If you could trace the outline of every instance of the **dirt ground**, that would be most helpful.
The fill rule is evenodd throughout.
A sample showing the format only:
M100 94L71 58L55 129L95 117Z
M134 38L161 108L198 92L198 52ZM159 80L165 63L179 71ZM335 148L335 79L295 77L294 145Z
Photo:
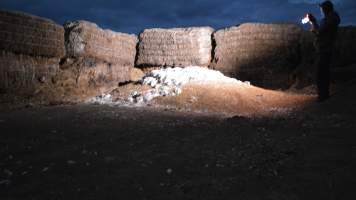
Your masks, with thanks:
M316 97L313 93L309 93L292 91L280 91L265 89L243 83L233 83L213 81L199 83L201 82L196 82L188 83L182 87L182 93L175 96L164 96L158 97L147 103L149 105L153 107L168 108L185 112L214 113L229 116L235 116L235 115L248 117L257 116L286 115L285 114L293 110L300 110L315 101ZM113 101L124 101L134 90L140 93L144 93L152 89L149 86L145 85L131 83L117 88L110 93L113 97Z
M230 117L216 113L206 112L194 113L165 108L141 107L123 107L100 105L72 105L42 106L28 105L24 107L10 107L2 103L0 115L0 199L169 199L262 199L279 200L318 199L356 199L356 97L354 93L356 86L349 86L338 92L329 100L323 103L311 102L301 109L288 112L283 115L240 116Z

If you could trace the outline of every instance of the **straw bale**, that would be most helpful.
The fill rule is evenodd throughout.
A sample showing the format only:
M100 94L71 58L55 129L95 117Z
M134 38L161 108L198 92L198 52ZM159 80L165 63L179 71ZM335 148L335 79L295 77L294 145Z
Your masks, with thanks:
M0 91L13 95L20 94L30 95L37 98L45 98L42 100L54 100L59 101L63 98L80 97L85 98L98 95L117 87L120 82L125 82L130 80L131 70L131 66L124 66L116 64L112 64L95 59L87 58L63 59L60 63L60 60L56 58L36 57L5 52L0 55Z
M340 27L338 31L338 35L335 46L334 66L338 67L338 66L342 67L343 66L348 66L356 63L356 27L354 26L350 26L346 27Z
M300 60L299 49L299 42L302 30L300 27L290 24L269 24L248 23L238 26L220 30L214 33L213 38L216 45L214 52L214 58L211 67L222 72L227 75L250 81L254 84L269 87L280 87L281 82L285 84L289 81L289 73L298 65Z
M339 29L337 38L335 44L333 62L332 66L337 67L348 66L352 64L356 63L356 27L349 26L347 27L340 27ZM301 38L301 45L302 63L303 65L311 63L315 63L317 58L317 51L315 47L316 42L316 38L314 34L309 31L304 31Z
M145 73L143 72L144 71L138 68L132 68L131 70L130 77L130 81L137 82L141 80L142 80L145 75Z
M28 90L34 87L36 83L42 82L50 82L53 77L58 73L59 69L59 59L57 58L36 57L25 55L20 55L2 51L0 54L0 91L14 91L17 93Z
M64 25L66 33L66 39L65 43L67 52L67 56L74 57L86 57L98 59L109 63L116 64L124 66L134 66L135 57L136 53L136 46L138 41L137 36L123 33L114 32L110 30L104 30L99 27L95 24L90 22L84 21L72 21L74 22L69 22Z
M308 31L303 31L300 38L300 62L299 64L293 73L292 73L295 79L295 81L293 87L298 88L303 88L307 86L315 83L317 58L317 52L315 46L315 36L312 32Z
M340 27L339 29L337 38L335 44L334 55L332 61L331 70L333 71L331 74L334 81L340 81L351 80L354 73L349 66L354 66L356 63L356 27L349 26L347 27ZM301 59L300 64L295 71L294 74L296 77L296 87L304 87L311 84L315 83L316 73L316 67L318 63L318 51L316 48L316 38L314 34L309 31L303 31L301 37L300 43L300 47Z
M138 50L136 65L145 67L150 66L179 66L181 67L193 65L206 67L210 64L211 58L212 44L211 37L213 29L209 27L193 27L189 28L184 28L162 29L158 28L152 29L146 29L139 37L140 40Z
M65 55L64 40L64 31L63 27L48 19L43 18L20 12L0 11L0 50L11 52L18 54L37 56L52 57L62 57Z
M89 80L82 82L88 85L94 82L97 84L110 84L114 83L116 85L121 82L125 82L130 80L131 70L132 67L128 65L124 66L117 64L113 64L102 61L97 59L91 58L80 57L78 58L67 58L61 66L61 70L75 69L75 73L78 79Z

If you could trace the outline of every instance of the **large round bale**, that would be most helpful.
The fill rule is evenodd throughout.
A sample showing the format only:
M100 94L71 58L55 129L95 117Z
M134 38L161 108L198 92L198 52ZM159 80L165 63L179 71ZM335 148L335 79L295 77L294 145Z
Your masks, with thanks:
M139 37L140 42L139 43L138 53L136 65L144 67L153 66L161 67L162 66L172 67L197 66L207 67L211 61L211 57L212 45L211 36L214 30L209 27L193 27L189 28L184 28L162 29L158 28L152 29L146 29Z
M52 57L61 57L65 55L64 38L64 30L62 26L58 25L51 20L19 12L5 11L0 11L0 50L11 52L18 54L37 56Z
M277 88L285 88L289 86L290 82L290 75L299 63L300 59L299 47L299 43L302 30L300 27L292 24L273 24L247 23L239 26L220 30L214 33L213 38L216 45L214 52L214 58L211 67L222 72L227 75L250 81L254 84L266 87Z
M134 66L135 57L136 53L136 47L138 40L136 35L114 32L110 30L104 30L99 27L95 24L90 22L84 21L72 21L74 22L69 22L64 25L65 31L65 44L67 52L67 56L72 57L86 57L93 58L110 63L125 66Z

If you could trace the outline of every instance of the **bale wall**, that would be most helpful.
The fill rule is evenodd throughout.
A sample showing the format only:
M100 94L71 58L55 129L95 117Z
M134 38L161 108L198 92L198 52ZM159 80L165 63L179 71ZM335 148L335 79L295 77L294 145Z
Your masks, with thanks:
M90 22L84 21L75 21L67 23L64 25L66 33L66 43L67 56L74 57L88 57L93 58L104 61L110 63L125 66L134 66L135 57L136 53L136 47L138 39L135 35L131 35L123 33L114 32L110 30L104 30L100 28L95 24Z
M0 92L9 92L15 94L30 93L36 90L37 84L42 84L51 83L53 77L58 73L59 69L60 58L65 55L64 38L64 28L50 20L24 13L9 11L0 11Z
M332 57L331 74L332 82L337 82L348 81L355 78L356 51L356 27L348 26L350 27L340 27L338 33L337 39L336 39L333 58ZM311 84L315 84L316 72L318 61L318 53L315 44L316 38L314 34L309 31L303 31L300 42L301 54L301 59L300 64L295 72L296 80L297 78L296 87L303 87Z
M60 82L67 83L63 86L71 93L67 95L97 95L103 92L107 92L114 87L117 87L119 83L129 81L131 77L131 70L134 66L136 54L136 48L138 40L137 36L123 33L114 32L110 30L104 30L93 23L85 21L73 21L65 24L65 44L67 52L66 58L63 62L61 66L62 71L61 75Z
M63 27L57 24L50 20L27 14L19 12L0 11L0 50L11 52L18 54L37 56L52 57L62 57L65 55L64 40L64 31Z
M356 27L348 26L350 27L340 27L338 31L338 35L335 46L335 50L334 65L339 67L346 66L356 63Z
M290 24L259 24L247 23L239 26L229 28L215 32L213 36L216 46L214 53L214 58L211 67L222 72L226 75L249 81L256 85L267 87L287 87L290 83L290 74L296 67L300 61L299 42L302 30L300 27Z
M334 82L342 82L344 81L347 82L351 80L356 80L356 26L348 26L346 27L340 27L338 31L338 35L335 46L335 52L332 67L332 74L331 76Z
M206 67L210 64L211 58L212 44L211 37L213 29L209 27L198 27L196 28L184 28L162 29L148 29L141 33L139 37L140 40L139 45L136 65L145 67L150 66L168 66L172 67L179 66L181 67L194 65L195 66L202 66Z
M60 72L56 78L56 83L54 86L54 90L59 91L54 95L62 94L64 98L69 99L73 98L77 99L84 100L89 97L99 95L106 92L110 92L113 88L117 87L120 81L121 82L127 81L131 78L126 74L130 74L131 68L130 66L124 66L112 64L95 59L89 58L80 57L78 58L69 58L65 59L60 67L61 68Z
M356 63L356 27L348 26L350 27L340 27L338 31L338 35L335 43L335 47L333 59L333 66L336 67L348 66L352 64ZM302 49L302 63L309 62L314 59L315 62L316 55L316 51L314 43L315 43L315 35L309 31L303 31L301 43Z
M2 51L0 54L0 92L26 93L31 93L35 88L36 84L50 83L52 82L52 78L56 76L59 70L59 58L51 58L37 57L25 55L20 55Z

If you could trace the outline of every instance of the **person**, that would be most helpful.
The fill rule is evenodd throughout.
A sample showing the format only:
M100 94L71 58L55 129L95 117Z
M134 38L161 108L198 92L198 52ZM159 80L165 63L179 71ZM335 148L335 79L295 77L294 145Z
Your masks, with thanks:
M318 102L326 101L329 97L330 89L330 67L334 48L334 44L336 39L338 27L340 23L340 18L338 14L334 9L334 4L330 1L325 1L319 5L322 13L324 17L318 25L316 18L312 14L308 13L307 16L311 25L311 30L316 36L316 44L318 55L317 76Z

